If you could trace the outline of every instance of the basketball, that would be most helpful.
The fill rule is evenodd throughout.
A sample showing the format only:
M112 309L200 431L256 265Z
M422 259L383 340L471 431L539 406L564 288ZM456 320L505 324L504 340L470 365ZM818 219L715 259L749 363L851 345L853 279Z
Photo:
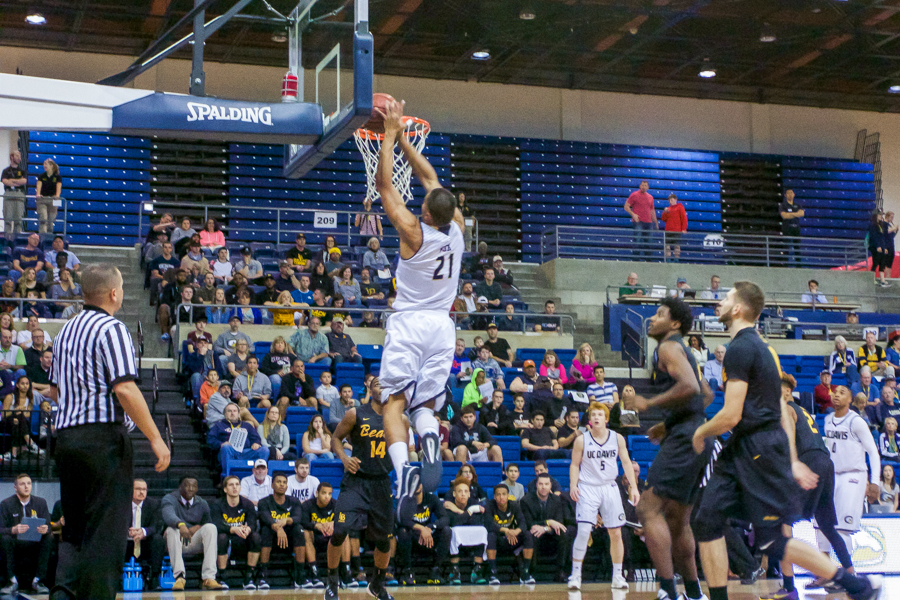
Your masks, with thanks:
M375 93L373 96L373 109L369 121L366 122L363 128L376 133L384 133L384 125L382 116L377 113L376 109L380 110L384 113L389 102L395 100L391 95L382 93Z

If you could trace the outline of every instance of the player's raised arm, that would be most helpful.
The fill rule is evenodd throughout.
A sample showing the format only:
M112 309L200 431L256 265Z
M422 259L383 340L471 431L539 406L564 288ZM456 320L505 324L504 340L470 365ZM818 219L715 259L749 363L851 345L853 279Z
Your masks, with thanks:
M394 147L399 137L402 141L402 104L393 101L388 103L385 113L375 109L383 117L385 132L379 155L379 161L375 179L376 189L380 195L384 209L392 225L397 229L401 244L401 256L408 258L418 251L422 243L422 234L419 220L406 206L400 194L394 186L392 181L394 165Z

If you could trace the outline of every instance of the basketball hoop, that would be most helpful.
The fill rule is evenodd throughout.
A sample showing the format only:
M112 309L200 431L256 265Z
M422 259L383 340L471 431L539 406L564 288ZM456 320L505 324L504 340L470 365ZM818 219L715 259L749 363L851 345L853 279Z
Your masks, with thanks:
M360 127L354 134L356 144L364 160L367 176L367 199L374 201L380 198L375 186L375 178L384 134ZM403 153L396 144L393 153L393 173L392 182L406 204L412 199L411 184L412 167ZM430 131L430 126L427 121L413 117L403 117L405 128L401 133L417 151L421 153L425 145L426 139Z

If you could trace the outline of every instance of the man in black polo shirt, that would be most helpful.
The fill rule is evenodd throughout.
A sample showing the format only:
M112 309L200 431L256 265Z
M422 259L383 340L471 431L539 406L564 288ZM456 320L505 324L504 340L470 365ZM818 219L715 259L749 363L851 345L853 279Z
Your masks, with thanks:
M51 349L48 348L42 351L39 361L36 365L26 367L26 373L32 384L33 389L43 395L48 395L50 388L50 372L53 354Z
M335 320L331 322L331 331L325 335L329 342L329 355L335 364L342 362L348 362L362 364L362 357L358 352L355 344L350 336L343 333L344 329L344 323L340 320Z
M539 412L532 415L532 427L524 430L521 434L521 443L522 447L526 452L529 460L543 460L559 458L566 458L566 452L559 449L556 433L549 427L545 427L545 415Z
M23 351L26 361L26 371L30 368L35 367L39 365L41 356L44 350L52 348L50 344L46 342L46 335L44 331L40 329L36 329L32 334L32 342L31 346Z
M495 273L492 267L486 267L484 270L484 280L476 285L474 291L477 296L484 296L487 300L488 308L499 309L502 299L502 290L500 284L495 281Z
M558 332L560 329L560 321L558 316L550 316L555 314L555 302L552 300L546 300L545 305L544 314L538 317L533 317L534 327L534 331L539 332Z
M801 233L800 221L805 215L804 209L798 204L794 202L795 193L790 189L785 191L784 201L780 203L779 209L782 220L782 234L785 239L785 247L789 264L793 265L796 260L798 267L800 262L799 249L799 237Z
M16 235L22 232L22 220L25 214L25 197L27 181L27 175L20 165L21 161L21 153L17 151L12 151L9 156L10 160L10 166L3 170L0 176L0 181L6 189L3 204L3 217L5 224L5 236L8 241L14 240Z
M511 367L514 356L514 353L509 344L504 338L498 337L498 326L494 323L489 323L487 326L488 339L484 341L484 346L489 349L493 358L504 367Z

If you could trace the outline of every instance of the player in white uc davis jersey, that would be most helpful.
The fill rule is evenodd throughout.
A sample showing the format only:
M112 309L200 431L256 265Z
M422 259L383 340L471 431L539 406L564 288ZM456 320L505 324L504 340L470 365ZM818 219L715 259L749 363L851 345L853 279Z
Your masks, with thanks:
M589 417L588 428L584 434L577 437L573 445L570 469L570 494L576 505L577 534L573 547L573 570L568 582L569 589L580 589L583 562L591 533L597 521L598 511L610 538L610 551L613 567L612 588L628 590L628 584L622 574L624 551L621 528L625 523L625 515L618 487L615 480L618 474L617 461L621 461L625 476L629 484L629 500L636 506L640 498L631 461L623 437L607 428L609 408L597 402L592 402L588 407Z
M383 114L385 131L376 174L376 187L389 220L398 232L400 240L400 260L397 272L397 297L393 307L397 312L388 319L379 378L383 389L381 400L384 405L384 427L388 451L398 478L398 518L402 524L412 526L416 506L415 493L421 480L425 492L433 492L440 483L442 473L438 423L433 413L443 405L455 345L456 329L448 313L456 296L462 256L464 221L453 194L441 187L435 171L425 158L408 143L401 124L403 104L391 100ZM408 209L392 183L394 143L399 144L418 179L427 192L422 207L421 221ZM422 467L412 467L408 461L408 429L403 424L403 413L408 408L410 420L420 437L423 451Z

